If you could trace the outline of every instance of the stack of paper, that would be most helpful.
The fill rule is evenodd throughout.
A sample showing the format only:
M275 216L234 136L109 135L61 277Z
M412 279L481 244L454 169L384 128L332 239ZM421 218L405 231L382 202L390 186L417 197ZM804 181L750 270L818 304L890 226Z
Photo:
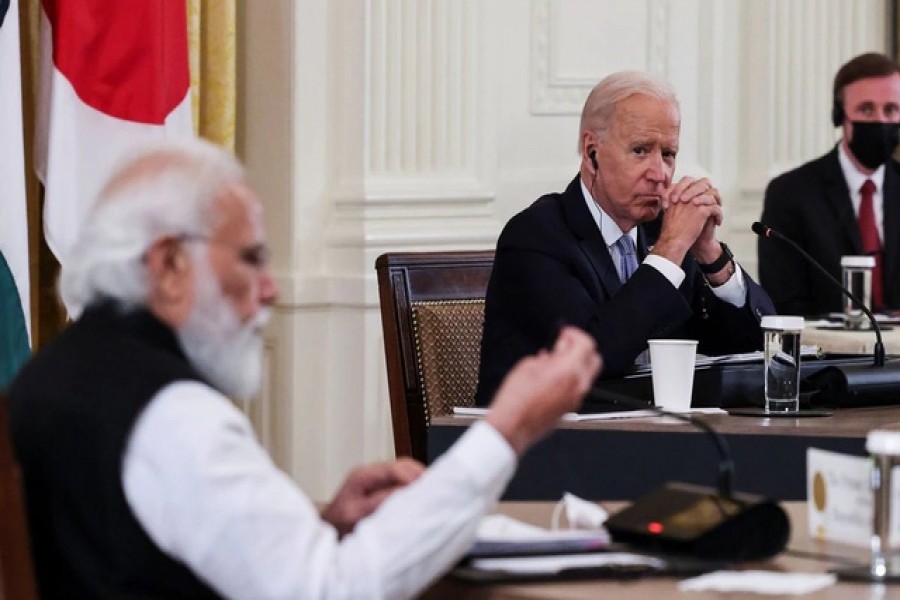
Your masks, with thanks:
M594 413L567 413L563 415L562 420L575 422L582 421L593 421L655 417L661 416L656 411L648 409L632 410ZM454 407L453 414L459 416L484 417L489 409L479 407ZM696 407L679 414L728 414L724 409L713 407Z
M480 523L475 544L468 553L469 557L527 555L558 553L566 552L570 553L595 551L607 548L610 542L609 533L603 528L590 530L568 529L549 530L522 522L505 515L496 514L484 517Z

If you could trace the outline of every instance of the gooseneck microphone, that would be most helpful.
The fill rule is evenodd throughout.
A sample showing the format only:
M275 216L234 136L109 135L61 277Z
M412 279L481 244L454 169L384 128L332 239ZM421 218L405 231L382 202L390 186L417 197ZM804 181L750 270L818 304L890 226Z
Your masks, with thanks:
M827 279L832 283L859 308L866 316L871 324L876 336L876 341L873 352L874 356L873 366L882 367L885 363L885 351L882 339L882 334L879 324L871 311L858 297L845 287L830 273L800 246L792 240L775 230L759 222L754 222L751 227L752 231L762 238L775 238L789 245L799 253Z
M720 562L765 559L782 551L789 540L790 527L786 512L776 503L763 497L733 492L734 464L724 437L702 419L664 410L632 397L600 388L592 388L585 400L608 403L630 408L647 409L659 414L676 418L699 428L714 440L719 456L719 469L716 489L676 482L670 482L636 499L628 506L611 516L604 524L614 540L658 552L687 555Z
M599 388L592 388L585 400L612 404L629 408L649 410L661 415L676 418L702 430L712 438L717 450L719 459L716 485L718 493L725 498L729 498L733 495L734 465L726 440L706 422L686 414L667 411L647 402L619 393Z
M756 222L751 227L754 233L764 238L774 238L783 242L794 249L858 306L870 321L876 337L876 341L873 352L873 364L846 364L826 366L806 377L805 382L811 391L810 402L817 405L844 407L855 406L891 405L900 403L900 363L893 361L886 363L881 328L871 311L862 302L794 241L762 223Z

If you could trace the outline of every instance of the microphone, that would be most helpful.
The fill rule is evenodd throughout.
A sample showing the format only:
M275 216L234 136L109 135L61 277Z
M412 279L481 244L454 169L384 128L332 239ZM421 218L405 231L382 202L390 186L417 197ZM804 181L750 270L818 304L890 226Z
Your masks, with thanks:
M876 337L876 341L873 349L873 361L871 365L847 365L826 367L810 375L806 380L816 391L810 399L816 403L832 406L863 406L883 404L896 404L900 387L900 370L896 362L886 365L882 332L877 320L869 308L810 255L795 242L777 231L759 222L754 222L751 227L752 231L762 238L773 238L783 242L798 252L806 261L817 269L826 279L832 283L862 311L870 322Z
M629 408L650 410L660 415L671 417L686 422L703 431L713 439L719 457L718 470L716 481L718 493L725 498L729 498L733 495L734 465L726 440L705 421L686 414L668 411L642 400L623 394L596 387L591 389L585 399L591 401L611 404Z
M872 312L858 297L845 287L830 273L801 247L792 240L775 230L759 222L754 222L751 227L752 231L762 238L775 238L791 246L832 283L860 309L866 316L871 324L876 336L876 341L873 352L874 356L873 366L882 367L885 363L885 353L880 326Z
M630 396L593 387L585 399L589 401L602 402L630 408L647 409L661 415L673 417L693 425L712 437L720 458L716 490L684 483L671 482L637 499L630 505L610 517L604 524L614 540L657 552L680 554L719 561L759 560L773 556L785 549L790 533L790 525L786 513L776 502L758 496L733 492L734 465L725 438L703 420L689 415L667 411Z

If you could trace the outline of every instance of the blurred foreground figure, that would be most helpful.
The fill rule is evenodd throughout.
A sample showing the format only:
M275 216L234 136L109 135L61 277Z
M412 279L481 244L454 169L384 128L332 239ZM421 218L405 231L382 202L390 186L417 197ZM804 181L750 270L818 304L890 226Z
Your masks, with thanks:
M564 329L552 350L521 360L498 391L491 412L428 470L408 458L353 470L333 501L319 514L308 498L275 466L255 438L249 422L227 397L248 398L258 391L261 375L262 330L277 292L268 261L259 200L245 182L242 168L231 156L203 141L151 147L122 166L104 187L62 276L61 288L68 305L79 307L79 318L24 368L9 392L14 445L23 473L36 567L42 598L208 598L412 597L452 565L470 546L480 517L493 507L526 447L554 426L562 413L575 409L601 366L592 340L576 329Z

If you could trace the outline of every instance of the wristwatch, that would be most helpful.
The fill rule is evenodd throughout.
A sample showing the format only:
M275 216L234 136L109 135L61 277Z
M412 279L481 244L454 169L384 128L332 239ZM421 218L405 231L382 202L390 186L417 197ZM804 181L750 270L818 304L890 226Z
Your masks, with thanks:
M707 264L697 263L702 273L707 274L713 274L718 272L724 268L729 262L733 261L733 254L729 248L725 243L720 241L719 243L723 252L714 262Z

